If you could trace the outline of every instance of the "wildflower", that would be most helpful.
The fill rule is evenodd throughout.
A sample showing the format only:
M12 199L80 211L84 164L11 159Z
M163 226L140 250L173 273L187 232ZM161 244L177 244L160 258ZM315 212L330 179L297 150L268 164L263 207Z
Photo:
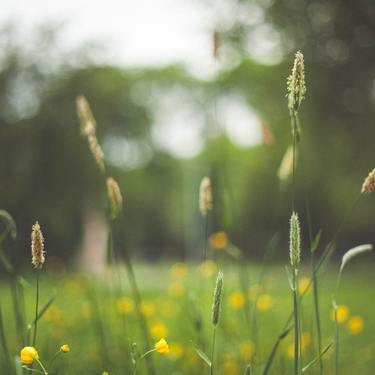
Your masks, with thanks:
M37 220L33 226L32 225L31 242L32 264L33 264L35 268L40 269L42 268L45 261L44 241L44 237L39 224Z
M237 309L241 309L243 306L245 302L245 297L244 293L240 291L235 291L237 292L232 292L229 297L229 304L232 308Z
M301 337L301 349L302 351L307 347L309 346L312 340L312 337L310 332L302 332Z
M255 347L254 343L250 340L243 341L240 347L240 351L241 359L244 361L250 361L255 351Z
M199 200L199 208L201 213L203 217L207 216L209 209L210 211L213 207L212 196L212 191L211 182L209 178L210 177L203 177L203 178L200 185Z
M28 346L23 348L20 353L20 357L21 363L25 365L29 365L33 363L34 361L39 359L39 356L37 350L33 347Z
M186 277L188 272L187 268L185 264L181 262L180 262L173 264L170 269L170 273L172 277L177 278L184 278Z
M290 262L292 267L295 268L299 265L300 261L300 249L301 243L300 245L301 240L300 229L300 225L297 213L293 212L290 219L290 241L289 246L290 258Z
M180 297L184 294L185 290L184 286L180 283L178 282L174 282L172 283L171 283L168 289L168 293L173 297Z
M374 190L375 186L375 169L373 169L368 175L365 179L362 186L361 193L370 193Z
M155 306L153 303L145 301L142 301L139 307L142 314L147 317L152 316L155 312Z
M70 350L71 350L69 345L67 344L65 344L61 346L60 349L61 352L66 353L70 352Z
M338 305L337 308L337 319L338 323L343 323L348 319L349 315L349 310L347 306L343 305ZM331 320L334 321L335 319L335 311L336 310L332 309L330 315Z
M101 374L104 375L109 375L109 373L105 371Z
M258 310L262 311L266 311L270 309L271 308L273 304L273 300L271 296L267 294L263 294L259 296L256 306Z
M168 333L168 329L165 324L161 323L157 323L151 326L151 336L155 339L159 339L166 336Z
M155 350L161 354L168 354L170 350L167 341L163 338L162 337L155 345Z
M303 295L309 286L311 282L310 278L306 277L302 277L298 282L298 292Z
M223 231L219 231L212 234L211 233L210 240L210 245L212 249L217 250L222 250L226 248L227 247L229 243L229 239L227 234Z
M360 333L363 330L364 326L364 321L362 317L357 315L355 316L353 316L348 320L347 327L350 333L355 335L356 334Z
M222 364L223 372L226 374L237 374L239 371L239 367L237 363L234 359L230 358L229 358L225 360L224 360Z
M295 348L294 347L294 343L290 344L289 344L286 349L286 353L288 358L293 359L294 357L294 352Z
M112 177L108 177L106 181L107 189L107 195L109 200L111 211L111 216L114 220L117 217L122 210L123 202L123 198L118 184Z
M120 314L131 314L134 310L134 304L133 300L129 298L124 296L117 299L116 304L117 312Z
M223 274L220 270L218 273L214 293L214 300L212 308L212 322L214 326L217 326L219 322L221 305L222 296L223 284Z
M183 353L183 348L182 344L178 343L174 343L170 345L170 354L172 358L172 359L176 360L180 358L182 358L181 357Z
M298 50L296 53L291 75L287 79L288 105L290 113L294 115L297 114L299 107L302 101L305 97L306 89L305 81L304 62L304 58L303 54Z
M210 260L205 260L207 261L202 262L199 267L201 275L206 278L210 278L211 277L216 273L217 267L216 263L214 261Z

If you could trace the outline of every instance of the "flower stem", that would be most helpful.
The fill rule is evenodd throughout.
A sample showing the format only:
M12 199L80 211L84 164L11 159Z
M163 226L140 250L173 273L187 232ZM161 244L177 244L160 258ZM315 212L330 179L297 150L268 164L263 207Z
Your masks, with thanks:
M294 317L294 375L298 375L299 373L299 324L298 307L297 286L297 269L294 269L293 272L293 295Z
M37 268L36 273L36 293L35 312L35 317L34 330L32 346L35 347L36 343L37 332L38 316L39 297L39 271Z
M216 327L214 327L213 332L212 344L211 359L210 375L213 375L214 373L214 367L215 357L214 359L215 354L215 350L216 334Z

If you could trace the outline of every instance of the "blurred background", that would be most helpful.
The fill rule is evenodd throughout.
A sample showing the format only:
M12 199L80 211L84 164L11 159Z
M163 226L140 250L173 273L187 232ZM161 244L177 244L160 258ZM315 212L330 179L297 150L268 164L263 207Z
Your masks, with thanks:
M2 0L0 19L0 206L14 216L19 231L17 248L8 255L21 266L29 263L30 231L35 220L39 221L45 234L49 259L73 265L81 260L86 249L91 249L93 258L105 248L105 184L80 132L75 107L76 95L86 95L98 124L97 132L111 173L119 183L124 197L124 214L116 225L117 246L142 259L193 259L201 254L202 222L198 209L199 182L205 174L212 178L215 202L209 231L225 231L233 242L252 259L260 258L271 240L279 233L279 245L274 260L286 260L288 221L291 210L291 184L278 178L279 165L292 139L286 97L286 79L290 72L295 52L300 49L305 54L307 95L301 108L302 140L298 161L297 190L297 209L302 219L304 240L308 240L306 207L310 208L313 234L323 228L323 241L328 242L358 196L363 179L375 165L375 3L370 0L325 1L273 0L180 1L158 0L89 2L84 0L67 0L63 2ZM337 244L338 254L359 243L374 242L374 194L363 198L351 213Z

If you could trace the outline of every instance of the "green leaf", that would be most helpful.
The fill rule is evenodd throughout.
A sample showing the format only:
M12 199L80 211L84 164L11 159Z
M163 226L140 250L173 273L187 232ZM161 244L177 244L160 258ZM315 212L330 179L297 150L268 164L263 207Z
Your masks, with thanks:
M316 251L319 245L321 237L322 231L322 229L320 229L314 238L311 244L311 250L310 250L313 254Z
M208 366L211 367L212 365L211 361L207 355L207 354L203 352L203 351L196 347L194 347L195 350L201 359L205 361Z
M55 299L57 294L55 290L52 295L46 303L39 312L37 316L29 325L29 329L38 321L42 318L44 314L48 309Z
M314 359L310 362L304 367L302 368L302 372L304 372L310 368L312 366L319 361L319 359L325 355L332 346L333 345L331 342L330 344L326 346L320 354Z

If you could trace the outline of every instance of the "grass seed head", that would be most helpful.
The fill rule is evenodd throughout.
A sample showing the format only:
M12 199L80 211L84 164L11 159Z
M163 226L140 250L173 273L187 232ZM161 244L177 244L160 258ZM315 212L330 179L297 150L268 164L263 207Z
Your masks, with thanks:
M108 177L106 181L107 189L107 194L111 209L111 216L114 220L117 217L122 210L123 202L123 198L118 184L112 177Z
M203 217L207 216L209 210L212 210L213 206L212 189L211 182L209 178L210 177L203 177L203 178L200 185L199 200L199 208L201 213Z
M290 240L289 244L290 260L291 266L295 268L299 266L300 260L300 250L301 242L300 225L298 215L297 213L293 212L290 219Z
M214 298L212 310L212 322L215 327L218 325L220 317L220 312L222 299L223 281L223 275L222 271L219 271L217 277L216 284L214 292Z
M361 193L371 193L375 188L375 169L373 169L368 175L365 179L362 186Z
M300 105L302 101L305 97L306 89L305 81L304 62L304 56L300 51L296 51L295 57L291 75L287 78L288 106L289 110L291 114L296 115L298 111Z
M39 224L37 220L33 226L32 225L31 239L31 243L32 263L36 269L40 269L42 268L45 261L44 238L44 237Z

